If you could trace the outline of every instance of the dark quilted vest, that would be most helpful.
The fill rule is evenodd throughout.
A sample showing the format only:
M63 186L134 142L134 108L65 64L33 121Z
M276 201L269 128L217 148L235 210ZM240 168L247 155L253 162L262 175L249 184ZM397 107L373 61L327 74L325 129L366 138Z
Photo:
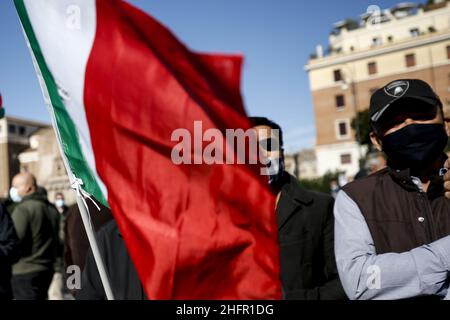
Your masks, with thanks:
M347 185L343 189L356 203L360 209L366 221L373 239L377 254L390 253L401 253L432 242L450 234L450 201L444 197L443 181L441 177L433 177L427 193L421 192L410 177L409 170L399 171L387 168L381 171L361 180L356 181Z

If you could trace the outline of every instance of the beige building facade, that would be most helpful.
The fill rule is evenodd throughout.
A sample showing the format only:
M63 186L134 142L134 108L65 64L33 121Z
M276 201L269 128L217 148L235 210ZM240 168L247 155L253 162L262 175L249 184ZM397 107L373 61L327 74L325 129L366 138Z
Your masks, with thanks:
M316 157L314 149L306 149L294 154L287 154L285 157L285 170L291 174L299 179L304 179L308 180L318 178L317 168L317 164Z
M19 154L20 171L32 173L36 177L38 184L46 189L48 194L48 199L53 202L57 193L63 193L67 204L72 204L76 202L75 193L71 188L69 178L66 171L60 152L53 128L43 128L35 132L29 139L29 148Z
M75 195L70 186L69 180L60 153L54 132L52 127L47 124L8 116L0 120L0 198L7 198L12 178L19 172L30 172L36 177L38 185L42 186L47 190L49 200L53 201L56 193L61 192L65 195L66 203L70 204L75 202Z
M349 177L355 175L359 169L359 160L366 150L358 146L351 123L357 112L368 108L372 93L389 82L398 79L421 79L429 83L435 90L446 107L450 107L450 1L441 1L429 6L418 7L413 4L404 3L392 8L362 15L360 21L344 21L337 23L330 37L330 51L326 56L320 47L304 69L308 70L315 114L317 170L320 176L329 171L344 170Z
M15 175L20 172L20 167L19 154L21 153L30 147L30 137L39 130L43 128L49 128L47 124L7 116L0 120L0 198L7 198L11 181L14 176Z

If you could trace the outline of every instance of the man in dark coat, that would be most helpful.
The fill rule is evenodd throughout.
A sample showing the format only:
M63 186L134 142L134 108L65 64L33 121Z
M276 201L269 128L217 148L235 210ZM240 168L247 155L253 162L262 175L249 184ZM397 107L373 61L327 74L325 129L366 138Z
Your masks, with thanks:
M74 265L79 267L82 272L83 270L89 249L89 243L78 205L76 204L68 208L64 232L65 236L64 249L64 262L66 270L70 266ZM111 211L96 200L96 204L100 207L100 212L97 208L91 201L87 201L88 208L90 213L91 221L94 230L97 231L105 224L112 219ZM74 289L71 289L71 294L76 297L78 290Z
M276 210L279 232L281 278L284 299L317 300L332 300L347 299L339 279L334 254L334 228L333 209L334 201L331 196L303 189L296 178L284 171L284 161L282 132L280 126L265 118L251 118L258 137L260 148L270 161L269 182L274 192L277 196L277 206Z
M11 267L19 258L20 254L19 249L19 241L12 221L9 215L3 205L0 205L0 300L8 300L12 299L11 277L12 275Z
M85 265L85 261L89 250L89 243L78 205L79 204L74 204L68 209L64 231L65 235L64 262L66 267L73 265L79 266L82 272ZM88 208L90 213L91 222L95 232L99 231L103 225L112 220L112 215L110 210L99 202L96 202L100 208L100 212L97 208L91 201L87 201Z
M109 279L115 300L145 300L147 299L135 268L128 253L126 246L115 220L111 220L102 227L96 235L98 243L99 250L102 256ZM83 271L80 291L76 295L76 300L106 300L106 294L102 284L98 270L91 249L86 258L86 263Z

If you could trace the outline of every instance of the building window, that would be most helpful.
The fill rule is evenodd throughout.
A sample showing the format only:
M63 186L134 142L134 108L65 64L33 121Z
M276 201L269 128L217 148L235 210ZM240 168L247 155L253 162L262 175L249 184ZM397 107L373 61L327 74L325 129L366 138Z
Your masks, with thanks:
M345 106L345 96L343 95L338 95L334 98L336 99L336 108L339 109L344 108Z
M389 43L392 43L393 41L393 36L388 36L387 40L388 40Z
M369 75L372 75L377 74L377 63L375 62L370 62L368 65L368 71Z
M18 130L19 130L19 135L21 136L25 136L26 130L26 128L22 126L20 126Z
M346 136L347 134L347 123L345 122L340 122L339 125L339 135L342 136Z
M376 37L372 39L372 47L380 46L382 43L382 39L380 37Z
M406 67L408 67L408 68L416 66L416 59L415 54L409 54L405 56L406 63Z
M336 133L337 139L342 140L350 138L350 129L349 131L350 124L348 119L344 119L346 120L336 120L335 125L336 123Z
M352 163L352 159L351 154L343 154L340 156L341 160L341 165L347 165Z
M12 124L10 124L9 127L9 133L11 134L15 134L16 132L16 126Z
M450 61L450 46L447 46L446 51L447 49L447 59L449 59Z
M63 164L62 159L58 159L54 162L56 162L55 169L55 175L58 176L62 176L66 174L65 172L65 168Z
M338 70L334 70L334 81L337 82L342 81L343 77L342 79L342 73L340 69L336 69Z
M410 29L410 33L411 37L416 37L420 36L420 30L417 28L412 28L414 29Z

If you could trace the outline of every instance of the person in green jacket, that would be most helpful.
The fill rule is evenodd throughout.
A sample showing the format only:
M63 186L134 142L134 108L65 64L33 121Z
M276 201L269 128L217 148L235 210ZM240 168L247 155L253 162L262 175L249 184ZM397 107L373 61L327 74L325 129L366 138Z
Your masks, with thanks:
M18 262L13 267L12 287L13 291L14 299L21 300L43 300L47 299L47 294L54 272L54 266L59 248L59 240L58 236L59 226L59 214L56 209L38 189L35 178L30 173L20 173L13 178L10 194L11 199L18 204L12 214L12 219L18 236L20 240L21 250L21 256Z

